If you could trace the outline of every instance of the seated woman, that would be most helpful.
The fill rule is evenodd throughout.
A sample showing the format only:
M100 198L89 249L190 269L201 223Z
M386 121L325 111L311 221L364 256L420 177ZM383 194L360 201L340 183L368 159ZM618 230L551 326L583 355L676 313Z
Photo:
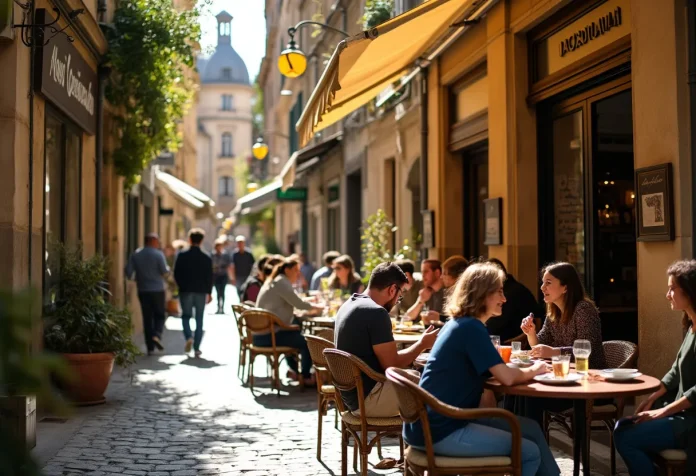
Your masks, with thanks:
M468 267L449 296L445 309L451 318L440 331L422 375L420 386L442 402L459 408L470 409L494 405L495 400L489 391L484 391L483 384L491 374L506 386L529 381L535 376L546 372L546 365L540 362L527 369L508 368L490 340L485 324L489 318L500 315L505 298L503 292L503 271L490 263L478 263ZM429 409L428 414L435 454L453 457L478 457L510 455L512 445L509 427L504 421L496 419L479 419L475 421L452 419L436 413ZM522 476L539 476L558 475L560 471L538 425L528 419L520 418L522 433ZM424 434L420 421L404 425L404 438L409 445L424 450Z
M242 298L242 302L256 302L260 290L265 280L264 267L271 256L267 255L263 255L256 263L252 274L241 287L240 291Z
M323 311L323 307L318 307L304 301L295 294L292 285L300 271L298 261L285 259L276 265L259 292L256 306L273 313L284 323L288 325L294 324L294 309L304 310L319 314ZM287 346L299 349L302 357L302 376L305 381L305 385L315 385L311 375L312 360L305 340L299 330L281 330L275 332L276 346ZM253 335L253 344L259 346L272 346L270 333ZM298 364L295 358L287 357L287 361L291 371L287 372L289 378L298 379Z
M635 415L627 420L620 421L614 435L616 447L626 464L631 476L656 476L657 472L652 464L651 457L666 449L685 449L687 453L687 465L686 474L696 474L694 429L696 429L696 327L696 260L685 260L676 262L668 268L668 289L666 297L673 311L683 311L682 322L686 335L672 367L663 378L660 388L636 408ZM660 398L666 405L654 405Z
M527 336L533 357L548 358L562 353L572 355L572 347L575 340L580 339L590 340L591 345L591 353L588 366L593 369L605 369L606 365L602 342L601 325L598 310L592 301L586 294L577 271L572 264L564 262L549 264L543 271L541 288L546 306L547 316L541 331L537 335L533 315L524 318L520 327ZM563 411L572 407L572 400L548 399L531 399L527 401L526 415L541 424L543 420L544 410Z
M355 266L351 257L347 255L342 255L334 260L332 264L333 272L329 278L329 287L333 290L340 290L342 294L350 294L361 293L365 290L360 277L354 270Z

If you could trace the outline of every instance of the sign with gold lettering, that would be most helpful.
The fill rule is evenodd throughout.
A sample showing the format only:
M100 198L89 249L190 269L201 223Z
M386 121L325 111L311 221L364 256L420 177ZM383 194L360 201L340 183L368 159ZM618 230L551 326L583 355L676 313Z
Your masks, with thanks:
M564 57L567 53L575 51L581 47L598 38L613 28L622 25L622 12L621 7L616 7L616 9L599 18L599 21L593 21L586 26L560 42L560 56Z
M674 231L672 189L672 168L670 163L635 170L635 201L637 217L637 241L667 241L674 240Z
M57 35L50 40L47 45L37 49L35 59L35 89L92 136L96 130L96 118L95 113L98 76L96 72L92 69L65 35ZM40 24L50 23L55 20L44 9L37 9L36 14L36 22Z

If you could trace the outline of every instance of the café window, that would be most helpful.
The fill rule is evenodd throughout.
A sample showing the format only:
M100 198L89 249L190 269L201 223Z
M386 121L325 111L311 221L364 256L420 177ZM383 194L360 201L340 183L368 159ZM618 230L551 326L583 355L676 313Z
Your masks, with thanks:
M232 144L232 137L231 133L222 133L222 145L221 143L222 150L222 157L233 157Z
M76 249L81 239L81 167L82 135L79 130L63 121L59 116L49 112L46 117L45 128L45 181L44 190L45 194L44 223L46 248L45 253L44 274L45 298L47 304L53 303L59 292L58 285L60 277L60 264L55 248L57 244L62 243L69 249Z

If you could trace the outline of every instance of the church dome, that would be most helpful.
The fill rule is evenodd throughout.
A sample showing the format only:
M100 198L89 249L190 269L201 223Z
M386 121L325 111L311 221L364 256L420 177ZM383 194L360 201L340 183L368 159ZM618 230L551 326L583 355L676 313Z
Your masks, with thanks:
M201 75L201 83L208 83L239 84L250 85L249 73L243 60L231 45L231 26L232 16L225 11L221 11L216 17L218 21L218 44L214 53L211 57L198 62Z

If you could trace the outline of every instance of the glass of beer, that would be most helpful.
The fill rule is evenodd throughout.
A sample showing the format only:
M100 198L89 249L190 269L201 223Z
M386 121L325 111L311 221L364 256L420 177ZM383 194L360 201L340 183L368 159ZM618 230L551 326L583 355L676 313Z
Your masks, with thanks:
M552 365L555 378L564 378L568 375L570 366L570 355L560 355L558 356L552 356Z
M589 340L580 339L574 341L573 348L573 353L575 358L576 368L576 372L583 374L587 374L589 370L589 357L591 353L591 344Z

